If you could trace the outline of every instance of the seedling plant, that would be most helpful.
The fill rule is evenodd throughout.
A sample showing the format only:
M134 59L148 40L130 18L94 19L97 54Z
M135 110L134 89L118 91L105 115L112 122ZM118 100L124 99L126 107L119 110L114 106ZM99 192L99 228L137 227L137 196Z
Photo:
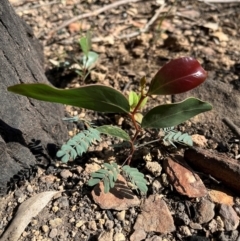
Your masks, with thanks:
M129 136L129 134L122 129L116 126L108 125L94 127L87 123L88 129L79 133L62 146L57 155L64 163L68 161L82 155L94 141L101 141L100 134L105 134L120 138L124 141L130 143L130 151L125 162L121 168L115 163L104 163L102 168L96 172L92 173L88 185L93 186L102 181L104 185L104 192L108 192L115 184L120 173L129 178L132 184L143 193L147 192L147 184L143 174L139 172L136 168L130 167L131 160L137 146L137 139L141 134L143 129L162 129L165 134L162 142L174 145L174 142L181 143L190 146L193 144L190 136L175 130L173 127L193 117L198 114L211 110L212 106L208 103L199 99L191 97L177 103L157 105L145 113L143 111L148 99L155 95L173 95L185 92L195 88L206 80L208 74L202 67L197 60L191 57L183 57L172 60L163 66L156 74L148 84L144 76L140 81L139 88L139 92L130 91L128 98L121 92L111 87L98 84L91 85L87 85L74 89L58 89L49 85L43 84L20 84L8 87L9 91L32 98L44 101L66 104L99 112L110 113L118 113L123 115L130 119L135 131L134 136Z

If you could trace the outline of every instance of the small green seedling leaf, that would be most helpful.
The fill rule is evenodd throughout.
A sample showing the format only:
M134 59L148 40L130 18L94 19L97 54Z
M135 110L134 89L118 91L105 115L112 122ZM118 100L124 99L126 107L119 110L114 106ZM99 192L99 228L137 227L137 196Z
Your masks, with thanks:
M96 111L110 113L127 113L131 110L127 99L122 93L118 91L113 88L102 85L86 85L82 87L74 89L60 89L44 84L19 84L9 87L8 86L8 91L16 93L25 96L44 101L59 103L75 106Z
M136 92L132 91L130 91L129 96L129 104L131 108L132 109L137 106L139 99L139 98Z
M85 68L89 70L91 70L96 64L98 60L99 56L98 54L92 51L90 51L89 50L88 55L84 55L83 59L83 63L84 67Z
M95 129L104 134L105 134L116 137L120 138L126 141L130 141L131 138L130 137L125 131L120 128L116 126L107 125L103 125L103 126L98 127Z
M79 43L82 50L85 56L88 56L88 54L91 48L91 36L90 32L87 32L86 36L80 38Z
M94 186L100 182L102 180L95 178L94 179L90 179L87 184L89 185L87 186Z
M144 128L161 128L175 126L193 117L198 114L208 111L212 109L212 106L207 102L202 101L198 99L194 98L190 97L192 98L185 99L184 101L172 104L167 104L158 106L150 110L143 118L141 126Z

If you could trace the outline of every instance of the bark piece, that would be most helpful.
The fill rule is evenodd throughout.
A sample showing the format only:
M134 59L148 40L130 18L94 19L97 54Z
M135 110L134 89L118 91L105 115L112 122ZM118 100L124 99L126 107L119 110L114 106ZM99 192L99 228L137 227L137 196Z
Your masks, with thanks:
M170 179L171 182L175 188L180 194L185 195L191 198L199 197L203 197L207 194L207 190L199 176L186 164L181 156L176 156L174 160L169 157L168 158L164 160L164 162L163 166Z
M17 95L7 91L7 87L15 84L26 83L44 83L49 84L44 72L43 65L43 58L42 47L34 36L30 28L15 13L13 9L7 0L2 0L0 6L0 92L0 142L1 153L0 164L1 168L0 183L0 193L4 194L7 184L12 177L27 166L34 166L36 162L36 158L29 153L28 146L32 141L32 139L39 140L47 153L51 150L53 155L55 154L56 146L66 140L67 136L67 130L61 119L64 115L63 106L46 102L42 102ZM26 161L23 159L26 157L24 153L28 156Z
M187 162L198 170L210 175L219 181L220 181L226 185L239 194L240 194L240 181L239 183L240 175L240 164L238 160L230 158L223 154L217 153L212 151L206 150L200 148L196 148L194 149L189 149L185 151L184 157Z

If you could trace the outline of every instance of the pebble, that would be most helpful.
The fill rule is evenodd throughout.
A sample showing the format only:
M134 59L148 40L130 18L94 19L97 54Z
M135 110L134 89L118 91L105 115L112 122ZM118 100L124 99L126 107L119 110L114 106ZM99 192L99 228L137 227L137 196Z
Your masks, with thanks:
M72 172L66 169L65 169L60 172L60 176L65 179L70 178L68 177L72 177L73 173L72 175Z
M191 236L191 232L188 226L180 226L179 229L180 232L183 236L188 237L186 236Z
M44 233L47 233L49 231L49 227L46 225L44 225L41 227Z
M113 241L125 241L126 239L123 233L116 233L113 238Z
M50 231L49 236L51 238L55 238L57 236L58 232L59 231L55 228L54 228Z
M34 192L33 191L33 187L29 184L27 187L27 191L30 193Z
M62 223L62 219L60 218L56 218L51 220L50 219L49 223L52 228L55 228L61 225Z
M105 222L105 226L107 230L109 230L113 228L114 226L114 221L110 220L108 220Z
M126 212L125 210L122 211L117 213L117 215L116 215L118 220L123 221L124 221Z
M210 201L206 199L202 199L197 205L196 210L196 214L195 218L196 222L201 223L199 224L207 223L212 220L215 214L214 209L215 205Z
M75 226L78 228L80 227L85 223L87 222L83 220L81 220L77 222Z
M234 230L238 227L239 223L239 218L238 216L232 207L232 206L225 204L220 204L219 214L221 217L224 223L225 229L228 231Z
M112 229L108 231L105 231L101 232L98 238L98 241L113 241L113 229Z
M97 225L95 221L89 221L88 224L88 228L91 230L96 231L97 229Z
M160 164L159 163L155 161L156 162L147 162L145 167L147 171L148 170L152 175L153 173L153 176L157 177L161 175L162 168Z

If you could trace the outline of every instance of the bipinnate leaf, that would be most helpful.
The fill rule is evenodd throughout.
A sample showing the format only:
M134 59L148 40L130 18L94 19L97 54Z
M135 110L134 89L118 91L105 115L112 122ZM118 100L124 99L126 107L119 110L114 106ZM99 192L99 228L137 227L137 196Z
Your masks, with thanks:
M131 138L130 137L125 131L120 128L116 126L106 125L102 125L104 126L96 127L96 131L97 130L101 133L116 137L120 138L126 141L130 141Z
M119 173L118 165L115 163L110 163L112 164L106 163L103 164L104 168L102 168L93 173L91 173L91 178L88 182L89 187L90 186L93 186L97 184L101 181L103 182L104 188L104 193L110 192L109 191L110 189L114 187L116 181Z
M212 109L212 106L208 103L192 97L190 97L181 102L170 104L160 105L152 109L148 112L146 114L143 118L141 125L144 128L159 128L170 127L175 126L193 117L198 114L208 111Z
M189 57L183 57L176 59L172 60L166 64L160 69L152 80L150 84L149 89L147 94L148 96L153 95L171 95L185 92L190 90L196 87L205 81L207 77L207 73L196 59Z
M138 188L141 192L145 194L146 193L148 189L146 183L147 185L147 181L144 178L144 174L140 173L137 168L133 168L127 165L126 165L122 167L122 169L125 174L130 180L132 184Z
M58 103L69 105L92 110L100 112L113 113L127 113L131 110L127 99L122 93L118 91L113 88L102 85L86 85L82 87L73 89L60 89L44 84L19 84L9 87L8 86L8 91L12 92L39 100Z

